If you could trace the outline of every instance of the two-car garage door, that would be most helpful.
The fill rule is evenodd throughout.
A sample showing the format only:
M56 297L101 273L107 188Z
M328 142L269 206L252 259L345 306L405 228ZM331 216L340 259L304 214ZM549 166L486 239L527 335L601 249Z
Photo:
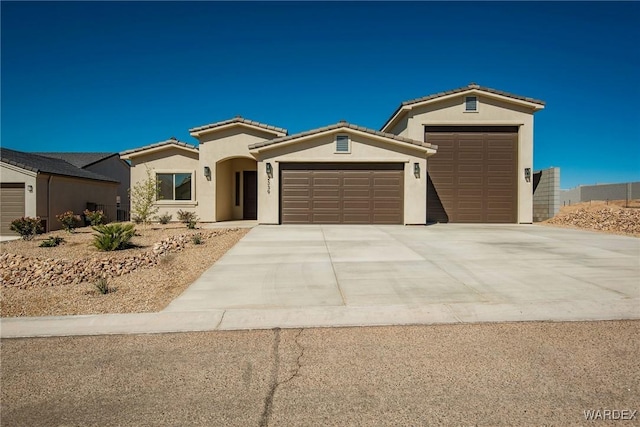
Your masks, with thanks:
M307 224L311 223L332 224L403 224L404 190L404 163L355 163L351 164L309 163L282 163L280 167L281 189L280 218L282 224Z

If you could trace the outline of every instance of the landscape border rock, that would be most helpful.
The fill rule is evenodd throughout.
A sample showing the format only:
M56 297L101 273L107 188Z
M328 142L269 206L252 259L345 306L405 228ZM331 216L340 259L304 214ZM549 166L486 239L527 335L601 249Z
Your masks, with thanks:
M189 233L168 237L153 245L152 249L141 254L120 258L96 257L75 259L77 260L28 257L7 252L0 253L0 279L2 287L14 287L22 289L38 287L50 287L72 285L94 281L101 277L110 278L125 275L137 270L152 267L158 264L163 257L171 253L182 251L188 245L192 245L193 233ZM203 240L237 231L237 228L224 229L199 232Z

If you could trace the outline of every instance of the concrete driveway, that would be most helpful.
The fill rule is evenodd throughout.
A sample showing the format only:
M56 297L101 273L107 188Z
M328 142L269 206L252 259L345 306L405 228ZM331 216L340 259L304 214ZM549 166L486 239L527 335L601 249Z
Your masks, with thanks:
M640 319L640 239L592 232L531 225L471 225L443 224L430 226L257 226L163 311L156 313L145 313L0 319L0 337L112 334L341 326L358 326L553 320L558 321Z
M255 228L165 310L171 312L187 312L217 309L295 309L324 308L324 313L331 313L330 307L370 308L374 316L390 309L396 314L428 307L430 314L452 315L458 320L483 320L483 316L503 313L506 320L514 320L513 315L531 312L535 320L549 319L640 318L640 239L613 235L532 225L471 225L443 224L425 227L320 225L300 226L259 226Z

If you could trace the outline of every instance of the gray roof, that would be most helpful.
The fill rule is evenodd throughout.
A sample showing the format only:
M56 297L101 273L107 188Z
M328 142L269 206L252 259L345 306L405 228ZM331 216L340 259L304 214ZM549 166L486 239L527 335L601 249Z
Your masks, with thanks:
M343 121L323 127L295 134L256 143L249 146L250 150L264 147L295 139L328 131L347 128L373 135L388 138L420 147L437 149L437 146L426 142L422 142L393 134L383 132L360 126Z
M437 93L430 95L402 102L400 105L382 127L382 130L390 122L403 107L446 96L468 91L474 89L522 101L538 104L544 106L545 102L544 101L528 97L522 96L507 92L487 87L481 86L472 82L469 85L451 90Z
M284 134L288 133L286 129L277 127L270 125L247 119L246 119L241 116L237 116L234 118L230 119L189 129L190 133L199 132L205 130L212 129L230 124L238 123L245 124Z
M0 160L4 163L10 164L26 170L38 173L43 173L102 181L118 183L119 181L75 166L67 161L50 157L41 156L37 154L18 151L2 147L0 150Z
M33 153L41 156L55 158L63 160L77 167L82 168L92 165L113 156L118 156L118 153L110 152L36 152Z
M170 139L156 143L133 149L127 150L120 152L120 156L131 154L138 152L143 151L154 148L161 147L165 145L175 145L189 149L198 150L198 147L178 140L172 137Z

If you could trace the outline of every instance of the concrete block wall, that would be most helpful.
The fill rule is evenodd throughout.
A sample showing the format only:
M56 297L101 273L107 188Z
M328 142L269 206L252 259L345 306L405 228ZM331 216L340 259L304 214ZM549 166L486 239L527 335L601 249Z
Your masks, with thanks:
M640 182L635 182L612 184L604 184L585 186L581 186L568 190L562 190L560 200L562 205L568 205L577 203L590 201L623 200L629 200L640 199Z
M539 222L551 218L556 215L560 207L560 169L556 167L534 172L533 181L534 179L533 192L533 222Z

